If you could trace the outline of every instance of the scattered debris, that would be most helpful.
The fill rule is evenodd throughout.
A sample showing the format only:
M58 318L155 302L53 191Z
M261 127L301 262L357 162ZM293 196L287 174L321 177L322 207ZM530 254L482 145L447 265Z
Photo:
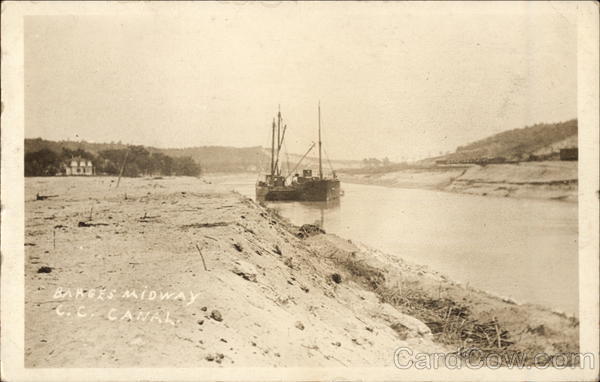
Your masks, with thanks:
M221 313L217 310L213 310L211 313L210 317L214 320L220 322L223 320Z
M221 353L217 353L213 354L208 354L205 358L207 361L212 362L214 361L220 364L224 358L224 355Z
M295 323L295 327L300 330L304 330L305 328L302 322L298 321Z
M51 267L47 266L41 266L37 271L37 273L51 273L53 269Z
M253 282L257 282L257 272L256 268L252 265L248 263L241 261L236 261L236 265L234 267L232 271L235 274L240 276L246 280Z
M251 229L247 227L242 224L238 223L235 223L239 226L245 231L243 232L247 232L252 234L255 235L255 234L254 230Z
M379 288L378 294L382 297L382 300L400 308L410 317L425 324L427 329L418 330L420 335L426 335L425 330L431 333L436 341L446 344L456 344L468 339L472 346L476 346L484 352L503 350L514 343L511 339L509 331L502 329L497 321L493 320L485 322L475 319L467 306L463 306L448 298L433 298L417 290L405 291L401 293L397 290ZM409 332L414 331L411 325L396 323L390 327L398 333L401 338L407 336Z
M339 347L341 347L341 343L338 341L334 342L332 342L332 345Z
M541 324L533 328L529 326L528 325L527 332L542 336L543 336L547 335L545 326L542 324Z
M364 285L376 290L385 283L385 276L382 271L382 270L365 263L364 260L359 260L352 256L349 256L336 260L336 262L350 272L354 280L359 280Z
M36 195L36 200L44 200L55 197L57 197L60 195L40 195L38 192Z
M204 321L203 319L199 320L197 322L198 325L203 325Z
M90 223L81 221L78 223L78 227L87 227L104 226L108 226L108 224L106 223Z
M276 244L274 247L274 252L279 255L282 255L282 252L279 246Z
M216 363L220 363L223 362L223 358L226 356L221 353L216 353L214 354L210 354L206 356L206 360L210 362L215 361Z
M207 307L205 306L204 305L201 309L201 311L207 312L205 311L207 311Z
M340 274L336 273L334 273L331 275L331 279L337 284L340 284L342 282L342 278Z
M160 215L152 216L148 216L146 211L145 213L144 211L144 215L138 219L138 221L143 222L149 222L156 219L160 217Z
M293 261L291 257L287 257L286 259L285 257L284 263L286 266L292 269L294 268L293 265Z
M213 222L211 223L193 223L185 225L180 226L180 228L186 229L191 228L207 228L216 227L227 226L233 223L229 222Z
M201 257L203 265L205 271L208 271L204 257L202 253L198 244L199 243L196 243L196 247Z
M234 243L233 246L238 252L243 252L243 247L238 243Z
M298 232L296 236L302 239L313 236L318 234L322 234L326 233L322 228L316 225L312 224L305 224L300 227Z

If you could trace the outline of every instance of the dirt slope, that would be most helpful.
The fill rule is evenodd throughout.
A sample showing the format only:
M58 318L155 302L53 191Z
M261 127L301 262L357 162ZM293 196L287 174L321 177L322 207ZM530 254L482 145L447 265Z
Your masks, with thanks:
M117 191L107 178L50 178L26 180L26 365L31 367L178 366L313 366L370 365L391 366L395 348L406 345L424 351L438 351L444 347L433 343L421 324L388 305L383 307L374 293L349 280L337 283L330 278L335 269L262 208L236 194L218 192L198 179L124 180ZM408 329L408 336L399 337L393 325ZM35 201L37 194L59 196ZM204 267L196 243L200 246L208 271ZM38 273L43 267L50 267L50 273Z
M399 347L408 347L417 352L445 352L472 345L498 352L545 351L551 354L578 349L578 320L537 307L515 304L457 284L435 272L329 234L298 235L299 230L271 212L238 194L230 193L195 178L125 179L117 190L109 178L27 178L26 183L25 274L26 282L25 361L27 367L274 366L393 366L393 353ZM57 196L36 201L36 196Z

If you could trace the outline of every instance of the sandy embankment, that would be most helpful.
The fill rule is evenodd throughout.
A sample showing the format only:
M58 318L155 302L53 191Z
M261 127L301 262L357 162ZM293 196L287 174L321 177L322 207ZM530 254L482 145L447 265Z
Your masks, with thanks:
M286 366L392 366L394 350L405 345L417 352L455 351L458 346L472 344L503 350L578 351L578 321L540 308L512 304L478 291L462 287L429 270L325 233L299 239L298 229L245 197L222 191L195 178L125 179L117 190L108 178L27 178L26 183L25 274L25 361L27 367ZM44 200L35 200L37 194L58 196Z
M577 162L547 161L549 162L525 162L514 164L494 164L483 166L460 167L444 166L412 169L378 174L341 174L342 181L352 183L369 184L403 188L415 188L430 189L479 195L539 199L549 199L576 202L577 198L578 183Z

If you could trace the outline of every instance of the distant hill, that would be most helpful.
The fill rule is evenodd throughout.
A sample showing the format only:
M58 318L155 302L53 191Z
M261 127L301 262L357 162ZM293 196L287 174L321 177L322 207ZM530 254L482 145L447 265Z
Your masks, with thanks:
M190 157L201 166L203 172L251 172L268 170L270 163L270 150L259 146L243 148L215 146L204 146L202 147L178 148L167 148L145 147L150 153L157 152L173 157ZM59 153L65 148L72 150L81 149L97 156L100 151L124 149L128 146L122 143L94 143L83 141L52 141L39 138L25 140L25 152L28 153L46 149ZM288 169L288 161L290 170L298 163L302 156L298 154L286 154L282 152L280 156L281 165L286 173ZM335 170L344 167L357 167L361 166L361 161L337 160L332 160L331 164ZM318 159L313 156L315 148L311 155L303 160L301 168L318 168ZM324 172L330 169L329 162L324 156L323 161Z
M207 172L227 172L256 171L262 166L268 166L268 159L260 146L256 147L243 148L211 146L186 148L180 149L167 149L144 146L151 153L158 152L173 157L184 157L189 156L198 164L202 167L202 171ZM80 149L96 155L101 151L108 150L126 149L128 145L121 143L94 143L83 141L52 141L39 138L34 139L25 139L25 153L38 151L45 148L53 151L59 153L65 148L72 150Z
M244 148L213 146L207 146L203 147L196 147L176 149L156 149L167 155L175 157L189 156L202 166L203 171L208 172L234 172L249 171L253 172L268 168L269 159L260 146Z
M466 145L458 147L454 153L429 159L425 161L439 160L456 161L473 161L496 158L504 158L511 161L527 160L532 156L549 156L556 155L561 148L577 147L578 124L576 118L565 122L548 124L537 124L532 126L506 131Z

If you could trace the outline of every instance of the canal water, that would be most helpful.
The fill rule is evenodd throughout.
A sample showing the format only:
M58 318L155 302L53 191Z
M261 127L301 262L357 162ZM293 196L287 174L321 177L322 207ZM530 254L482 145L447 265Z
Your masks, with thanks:
M294 202L268 203L294 224L321 223L326 231L402 257L412 262L425 265L465 284L522 302L535 303L577 315L578 303L578 204L555 201L533 200L478 196L417 189L405 189L343 183L342 188L345 194L337 204ZM217 183L253 198L256 175L251 176L214 178Z

